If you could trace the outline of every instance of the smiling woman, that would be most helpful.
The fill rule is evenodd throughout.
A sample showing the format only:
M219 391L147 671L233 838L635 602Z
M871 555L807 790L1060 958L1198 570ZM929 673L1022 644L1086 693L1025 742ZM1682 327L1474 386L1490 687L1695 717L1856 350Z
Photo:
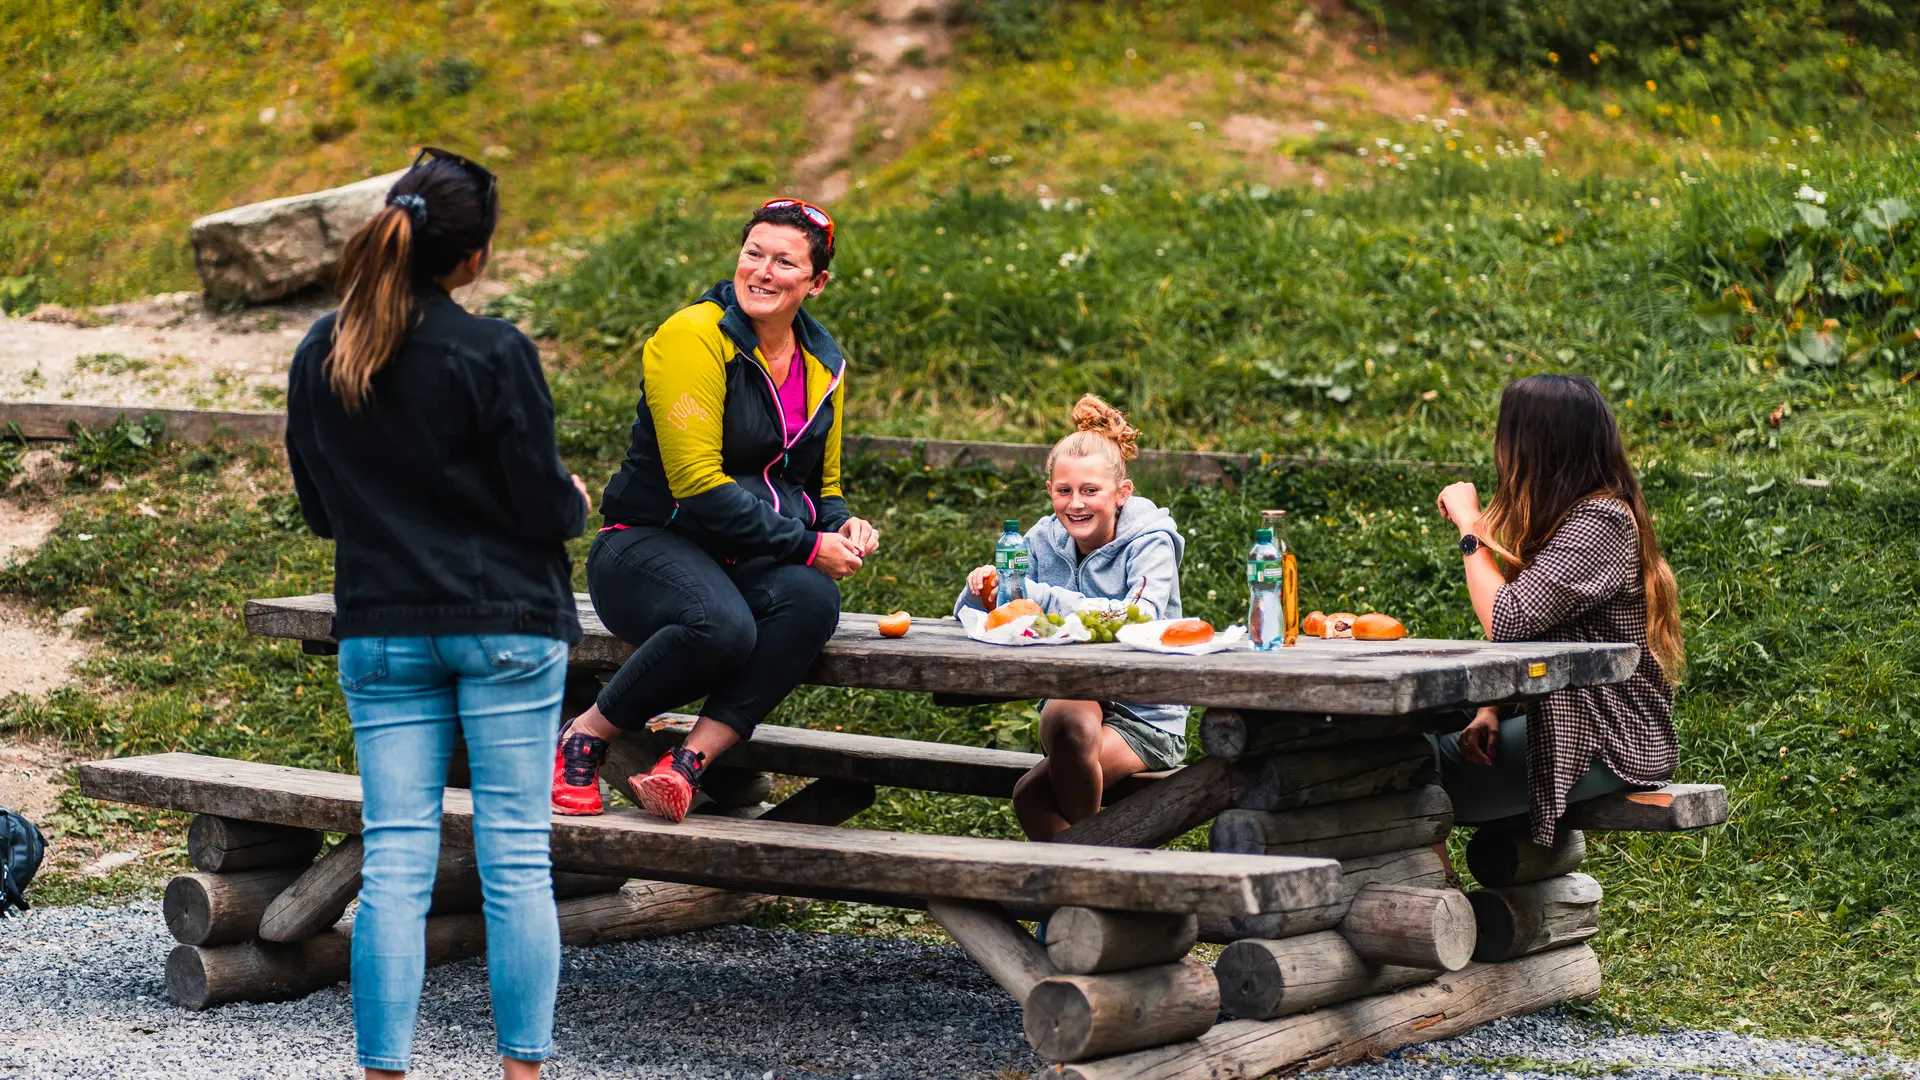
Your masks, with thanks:
M662 713L705 695L705 711L687 738L632 784L647 811L676 822L686 815L706 765L752 730L794 688L838 623L838 581L853 575L878 547L878 532L848 512L840 486L846 359L826 329L802 309L827 286L835 237L828 214L800 200L774 199L762 206L744 227L734 276L664 322L643 349L641 396L625 461L602 495L605 524L588 557L588 579L596 609L610 630L637 647L590 708L566 728L556 753L552 805L564 815L602 812L597 776L611 740Z

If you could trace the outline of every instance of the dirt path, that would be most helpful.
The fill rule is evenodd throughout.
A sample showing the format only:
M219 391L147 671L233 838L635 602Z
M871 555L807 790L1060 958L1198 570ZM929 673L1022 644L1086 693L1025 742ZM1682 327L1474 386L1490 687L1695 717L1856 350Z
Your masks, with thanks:
M811 129L817 132L813 150L796 165L796 179L804 196L825 202L845 196L852 179L848 162L858 149L864 158L876 156L872 147L857 147L863 132L885 144L905 145L927 118L931 98L946 84L953 43L948 24L952 17L953 0L876 0L867 18L849 22L846 30L855 41L856 71L817 89L807 106Z

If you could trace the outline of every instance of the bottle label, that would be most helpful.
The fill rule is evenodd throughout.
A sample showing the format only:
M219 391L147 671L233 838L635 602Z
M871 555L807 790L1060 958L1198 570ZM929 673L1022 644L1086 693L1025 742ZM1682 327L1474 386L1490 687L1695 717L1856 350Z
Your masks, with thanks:
M1247 582L1251 585L1277 585L1281 583L1283 576L1282 560L1277 559L1249 559L1247 563Z
M1030 572L1030 553L1022 550L996 550L995 561L996 569L1001 575L1013 574L1024 575Z

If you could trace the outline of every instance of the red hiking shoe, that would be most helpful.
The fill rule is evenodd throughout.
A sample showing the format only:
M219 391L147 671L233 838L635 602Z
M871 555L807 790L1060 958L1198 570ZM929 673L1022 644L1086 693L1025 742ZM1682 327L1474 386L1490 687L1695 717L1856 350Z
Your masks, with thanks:
M604 806L598 783L598 772L608 752L608 741L582 732L568 732L561 740L556 750L552 783L551 804L554 811L566 816L590 816L603 814Z
M630 783L640 804L649 814L678 824L686 817L699 786L699 777L703 768L704 756L681 747L673 747L645 774L630 778Z

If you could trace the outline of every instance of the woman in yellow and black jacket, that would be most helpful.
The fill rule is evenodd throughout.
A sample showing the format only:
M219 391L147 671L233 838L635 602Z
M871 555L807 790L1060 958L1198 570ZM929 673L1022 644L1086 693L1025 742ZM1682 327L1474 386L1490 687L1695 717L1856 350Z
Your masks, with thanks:
M841 488L841 432L847 361L827 331L801 307L826 286L834 239L831 219L815 206L789 198L765 204L746 224L734 277L665 321L643 348L641 395L626 461L602 494L605 525L588 555L587 573L595 608L609 630L636 646L633 654L559 740L553 775L553 807L562 814L597 814L603 810L596 779L610 740L662 713L705 695L703 714L687 739L632 782L643 806L658 817L683 820L707 764L751 731L795 687L837 625L840 598L834 581L854 574L879 543L872 525L848 513Z

